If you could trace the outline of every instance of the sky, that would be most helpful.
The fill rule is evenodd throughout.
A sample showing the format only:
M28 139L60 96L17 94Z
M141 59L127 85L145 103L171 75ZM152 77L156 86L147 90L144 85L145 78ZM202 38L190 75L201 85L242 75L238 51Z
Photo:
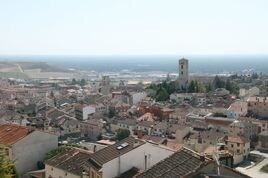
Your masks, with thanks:
M0 0L0 55L201 55L262 54L268 54L268 0Z

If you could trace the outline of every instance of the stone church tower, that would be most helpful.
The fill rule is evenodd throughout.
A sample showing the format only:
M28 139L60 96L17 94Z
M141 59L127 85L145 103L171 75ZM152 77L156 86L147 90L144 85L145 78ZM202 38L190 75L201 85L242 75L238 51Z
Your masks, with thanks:
M102 76L101 85L100 92L104 95L108 95L110 92L110 88L111 88L110 84L110 80L109 76Z
M188 68L189 68L188 64L189 64L188 60L184 58L183 58L179 60L179 76L178 81L179 79L179 88L182 89L187 89L189 78L189 73Z

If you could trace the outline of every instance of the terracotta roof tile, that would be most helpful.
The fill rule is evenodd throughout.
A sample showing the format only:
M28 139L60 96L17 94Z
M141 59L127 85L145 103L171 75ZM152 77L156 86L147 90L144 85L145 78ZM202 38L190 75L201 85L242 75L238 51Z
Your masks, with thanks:
M183 177L193 172L194 172L202 167L212 161L212 160L209 159L205 157L204 158L199 154L193 151L183 147L183 148L169 157L158 163L148 170L144 172L137 176L137 178L174 178Z
M225 141L235 143L245 144L246 143L250 141L246 139L247 138L237 136L237 137L230 136L226 136L224 139Z
M66 148L66 149L64 152L60 153L57 155L46 161L45 164L61 169L73 174L78 175L82 175L83 170L84 166L92 153L87 151L76 148Z
M95 166L98 169L100 169L103 165L104 164L116 158L121 155L123 155L144 144L145 144L145 142L141 140L136 139L133 137L129 137L115 144L111 145L92 154L89 160L89 162L90 164ZM118 149L118 146L119 148L121 144L127 144L127 146L121 149Z
M7 145L11 145L15 143L26 136L30 133L32 132L32 130L26 127L18 126L20 125L10 124L2 124L4 125L0 125L0 143L3 144Z

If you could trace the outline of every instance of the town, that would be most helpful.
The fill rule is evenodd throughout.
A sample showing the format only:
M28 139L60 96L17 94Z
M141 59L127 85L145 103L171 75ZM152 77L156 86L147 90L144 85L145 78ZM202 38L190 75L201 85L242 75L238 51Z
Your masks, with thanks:
M11 173L17 177L34 178L127 178L134 177L138 178L177 177L225 177L242 178L267 176L268 170L268 100L268 76L261 73L236 74L225 76L202 76L190 75L191 59L180 58L178 62L178 73L176 77L168 75L152 81L150 77L138 78L114 78L108 75L103 75L96 79L89 75L62 77L49 78L45 77L23 79L2 77L0 81L0 132L1 158L5 159L6 165L10 165Z

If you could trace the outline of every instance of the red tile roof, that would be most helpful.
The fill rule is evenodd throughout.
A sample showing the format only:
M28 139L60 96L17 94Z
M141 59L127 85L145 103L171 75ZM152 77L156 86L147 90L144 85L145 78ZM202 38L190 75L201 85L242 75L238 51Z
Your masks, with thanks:
M26 127L21 126L13 124L2 124L4 125L0 125L0 144L11 145L15 143L29 134L32 130Z
M241 137L237 136L238 137L234 136L236 137L230 136L226 136L224 140L228 142L237 143L244 144L248 142L250 142L245 138Z

